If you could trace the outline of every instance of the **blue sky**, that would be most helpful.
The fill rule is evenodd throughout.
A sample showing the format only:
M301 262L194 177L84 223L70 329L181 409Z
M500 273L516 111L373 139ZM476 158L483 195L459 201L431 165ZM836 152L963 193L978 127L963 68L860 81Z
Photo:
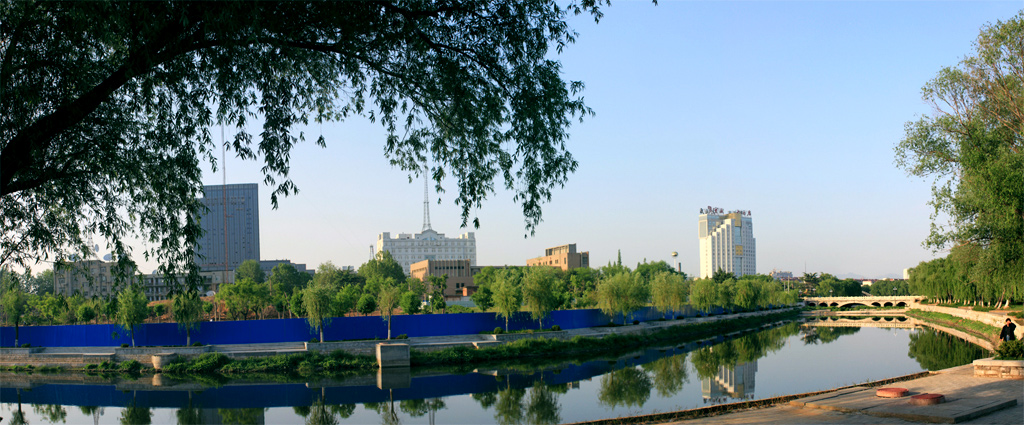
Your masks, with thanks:
M614 259L621 248L623 262L632 267L644 259L670 261L674 250L685 273L696 274L698 259L697 217L702 206L752 210L758 271L823 272L877 277L894 276L935 254L921 246L930 226L930 182L908 177L894 166L893 148L902 137L904 124L932 111L921 99L920 88L940 70L969 55L981 26L1015 16L1023 6L1021 1L915 1L663 2L620 1L607 8L599 25L586 16L571 19L579 39L559 56L566 79L586 82L585 98L597 115L572 127L569 147L579 162L579 169L544 208L544 220L533 237L525 238L521 211L508 192L497 192L476 212L482 227L462 230L451 183L446 194L433 194L430 213L433 229L450 235L476 231L479 265L523 264L549 247L573 242L589 253L596 267ZM279 210L270 209L269 188L260 186L262 259L284 258L314 266L326 261L357 266L366 261L379 232L419 232L422 226L423 180L409 182L407 174L389 165L383 154L384 133L376 124L357 118L305 129L308 139L323 134L329 146L325 149L304 142L292 154L292 176L302 193L282 200ZM229 159L227 183L260 182L259 164ZM220 184L222 177L206 168L205 184Z

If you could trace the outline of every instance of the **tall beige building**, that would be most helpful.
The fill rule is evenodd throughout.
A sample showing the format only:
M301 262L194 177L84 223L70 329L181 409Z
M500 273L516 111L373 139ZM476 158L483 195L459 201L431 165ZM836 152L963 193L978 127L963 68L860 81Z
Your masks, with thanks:
M698 227L700 250L699 277L704 278L709 278L719 269L732 273L737 277L744 275L756 273L756 243L753 233L751 215L750 211L731 211L727 212L719 208L710 207L701 210Z

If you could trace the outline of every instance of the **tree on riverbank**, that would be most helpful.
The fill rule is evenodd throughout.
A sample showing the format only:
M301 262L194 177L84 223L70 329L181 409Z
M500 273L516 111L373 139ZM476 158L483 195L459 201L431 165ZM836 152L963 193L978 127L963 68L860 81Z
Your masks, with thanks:
M933 179L931 204L934 208L931 231L924 244L936 250L952 247L948 259L964 272L964 280L956 283L975 287L967 296L981 302L1008 305L1011 301L1024 299L1024 216L1024 132L1024 11L1013 18L983 27L974 47L974 54L963 59L958 66L944 68L922 90L924 100L933 106L933 114L905 124L906 134L896 148L896 164L910 175ZM930 297L951 295L931 292Z
M524 306L529 310L533 319L538 320L539 328L543 329L543 319L559 306L560 301L553 288L557 280L557 276L553 267L530 267L525 271L522 281L522 297Z
M687 303L689 295L689 285L685 278L685 274L677 274L666 272L658 272L651 278L651 296L654 307L663 313L672 312L681 312Z
M628 272L622 272L603 280L598 284L596 296L599 309L606 314L613 317L617 315L621 315L625 324L626 315L646 306L650 298L650 291L647 285L638 275Z
M302 292L303 307L306 313L308 322L313 329L319 333L319 339L321 343L324 341L323 333L323 329L325 325L329 324L334 312L332 301L335 290L331 285L324 283L315 283L306 287Z
M519 283L521 279L520 271L513 269L504 269L497 272L495 280L493 284L493 292L492 297L498 316L505 318L505 331L508 332L509 318L520 310L522 303L522 292Z
M175 294L172 298L172 317L178 325L179 329L186 331L186 345L191 345L191 330L198 329L203 311L203 302L196 291L185 290Z
M142 323L148 315L148 300L143 291L140 284L132 284L123 289L118 295L117 300L118 300L117 323L129 331L132 347L135 347L134 330L135 326Z
M15 347L19 347L20 326L24 316L28 309L27 295L22 289L18 282L12 279L10 283L0 283L5 285L4 291L0 299L4 313L8 322L14 325L15 329L15 337L14 341Z
M397 308L402 294L402 287L397 286L391 278L388 278L382 286L377 297L377 303L382 319L387 322L387 339L391 340L391 321L395 308Z

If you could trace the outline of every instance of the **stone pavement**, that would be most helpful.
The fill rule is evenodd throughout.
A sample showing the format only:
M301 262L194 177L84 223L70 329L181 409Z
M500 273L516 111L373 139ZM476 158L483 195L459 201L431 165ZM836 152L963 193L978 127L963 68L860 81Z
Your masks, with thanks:
M675 424L749 424L772 423L797 424L894 424L935 423L1001 424L1012 425L1024 424L1024 380L973 377L973 365L966 365L937 372L928 376L885 386L905 388L911 391L908 396L898 399L886 399L873 396L876 388L855 387L792 401L788 404L737 411L720 415L684 421L668 422ZM945 395L947 403L930 406L914 406L909 403L909 396L935 392Z

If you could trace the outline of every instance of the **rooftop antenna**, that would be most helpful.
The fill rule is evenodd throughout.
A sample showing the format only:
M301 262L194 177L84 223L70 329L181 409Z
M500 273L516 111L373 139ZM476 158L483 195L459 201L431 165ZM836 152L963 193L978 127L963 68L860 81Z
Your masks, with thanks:
M428 174L429 168L425 166L424 173L424 216L423 231L432 230L430 222L429 211L428 181Z

